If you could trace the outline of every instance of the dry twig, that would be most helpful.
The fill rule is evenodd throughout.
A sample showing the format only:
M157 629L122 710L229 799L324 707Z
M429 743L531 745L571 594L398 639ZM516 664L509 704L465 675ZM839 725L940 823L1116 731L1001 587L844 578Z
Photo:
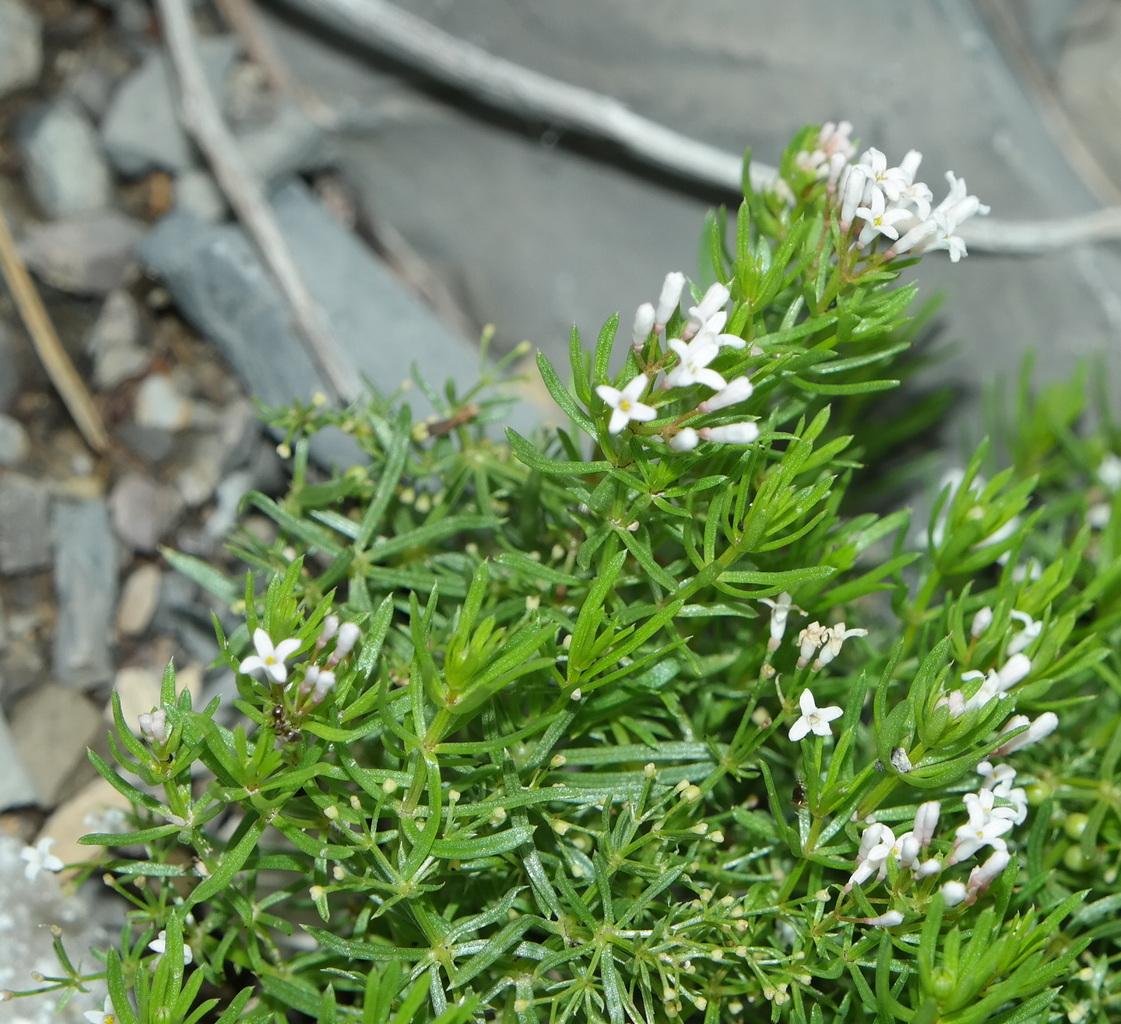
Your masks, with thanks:
M99 411L61 342L34 283L14 243L2 206L0 206L0 268L42 364L87 443L96 452L103 454L108 450L110 441Z
M179 84L183 121L205 155L229 203L279 283L299 331L308 344L311 357L322 374L326 387L338 398L349 403L359 394L358 379L326 326L324 318L293 259L290 249L264 196L263 189L246 162L233 135L224 122L208 86L198 54L195 31L185 0L157 0L164 35Z
M284 4L342 33L346 38L386 54L499 109L607 140L651 165L708 186L738 194L741 187L742 158L691 138L635 113L613 98L563 82L495 56L446 32L384 0L280 0ZM1121 207L1111 207L1080 216L1011 222L992 218L972 220L960 229L972 252L1038 253L1090 242L1121 240ZM764 188L774 178L776 169L753 161L750 174L755 188Z

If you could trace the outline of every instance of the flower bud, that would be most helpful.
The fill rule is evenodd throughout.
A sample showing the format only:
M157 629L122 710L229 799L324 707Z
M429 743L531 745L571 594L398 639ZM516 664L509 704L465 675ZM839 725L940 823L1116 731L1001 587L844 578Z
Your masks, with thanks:
M941 805L939 801L935 800L923 803L916 809L913 832L921 847L925 849L931 843L939 818Z
M355 623L346 622L339 627L338 638L332 660L337 661L348 655L354 647L360 635L360 629Z
M752 422L744 422L712 427L705 427L698 431L700 437L705 440L721 443L736 444L750 444L759 438L760 432L757 424Z
M740 376L732 380L722 389L698 406L698 411L702 413L709 413L738 403L747 399L753 393L753 385L746 376Z
M676 451L689 451L695 449L699 443L699 437L697 432L694 428L685 427L670 438L668 443L670 448Z
M882 915L875 917L861 919L863 924L882 927L895 927L902 923L904 919L904 915L899 911L895 910L891 910Z
M953 907L962 903L966 898L968 894L968 890L964 884L958 881L948 881L941 886L941 891L946 907Z
M991 624L993 620L993 611L991 607L985 606L978 611L973 619L971 627L971 634L973 638L979 637Z
M1029 724L1027 717L1022 715L1012 716L1001 731L1002 735L1025 725L1029 726L1026 731L1013 737L993 753L1002 756L1022 748L1046 737L1058 727L1058 716L1053 712L1045 712L1034 721Z
M665 277L655 312L655 325L665 325L668 321L677 307L685 284L685 275L679 272L671 272Z
M640 305L636 312L632 330L632 338L635 349L642 347L653 330L656 322L654 306L648 302Z
M168 736L166 728L166 711L162 707L149 713L142 713L137 717L142 735L150 742L161 744L166 743Z

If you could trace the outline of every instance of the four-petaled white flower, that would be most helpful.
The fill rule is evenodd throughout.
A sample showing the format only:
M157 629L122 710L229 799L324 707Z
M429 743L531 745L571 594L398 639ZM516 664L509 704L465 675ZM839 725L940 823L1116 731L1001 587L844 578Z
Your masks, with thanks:
M671 339L667 346L678 355L679 361L668 373L664 385L667 389L674 387L685 387L697 383L703 384L718 392L728 385L723 376L708 366L719 353L719 346L706 335L701 335L690 344L680 339Z
M843 709L836 706L818 708L810 689L805 689L798 700L802 715L789 729L789 740L796 742L801 740L811 731L816 735L824 737L832 735L829 723L843 715Z
M294 655L302 644L298 638L287 638L274 646L268 633L262 628L258 627L253 634L254 645L257 653L246 658L240 663L238 671L245 674L253 674L262 672L277 683L284 683L287 678L286 660Z
M33 882L42 870L57 872L63 869L64 864L60 859L49 852L51 847L56 842L53 838L41 837L34 847L26 846L21 853L21 858L26 862L25 873L26 882Z
M117 1017L113 1011L111 997L106 996L102 1010L85 1011L83 1015L90 1024L117 1024Z
M648 380L645 374L639 374L621 390L607 385L598 385L596 391L599 396L613 411L608 427L609 434L618 434L632 420L644 422L654 419L657 414L656 409L639 401L648 384Z

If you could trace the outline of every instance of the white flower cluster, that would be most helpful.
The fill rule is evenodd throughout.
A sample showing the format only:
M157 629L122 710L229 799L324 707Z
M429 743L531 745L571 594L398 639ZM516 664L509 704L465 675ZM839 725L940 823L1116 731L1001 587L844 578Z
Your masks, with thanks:
M808 151L800 151L795 158L795 166L800 170L814 173L819 180L825 180L831 185L835 185L856 153L856 147L850 138L853 126L849 121L842 121L838 123L827 122L822 126L817 136L815 149Z
M795 162L804 169L814 168L834 186L840 226L846 232L859 222L856 247L863 248L882 236L892 242L885 257L946 249L954 263L967 253L965 243L956 232L962 223L976 214L987 214L990 208L968 193L965 181L950 171L945 174L950 191L937 207L932 207L933 193L929 186L914 179L923 156L917 150L909 151L898 166L889 167L885 154L874 148L867 149L856 162L839 165L842 154L849 160L848 132L852 126L844 122L839 126L826 125L818 139L818 148Z
M856 867L841 892L848 893L857 884L863 885L875 876L877 882L887 878L889 862L894 862L900 871L909 871L915 880L932 877L988 848L992 851L983 862L973 867L966 881L951 879L942 883L941 892L947 906L973 903L1009 865L1011 857L1005 837L1012 829L1027 819L1027 798L1023 788L1015 786L1016 770L1006 763L995 767L985 760L976 767L983 780L980 789L963 797L968 820L956 829L952 848L944 860L927 855L941 814L939 801L927 801L917 809L912 829L896 837L888 825L873 821L863 832L855 859ZM899 910L891 910L879 917L862 919L864 923L889 927L902 923L904 916Z
M731 294L726 286L718 283L711 286L696 305L690 307L679 337L669 339L665 346L677 357L662 381L662 390L702 385L716 392L700 404L689 416L711 413L739 403L750 397L754 387L745 375L728 381L711 366L723 348L744 349L747 343L736 335L725 332L728 316L726 307ZM613 410L607 429L612 435L620 432L632 421L647 422L657 417L657 408L641 400L653 387L656 369L652 374L640 373L621 389L606 385L597 386L596 393ZM637 309L632 332L634 348L641 351L653 335L661 336L679 304L687 281L683 273L673 272L666 275L657 305L645 302ZM759 437L759 427L751 421L699 428L680 427L669 438L670 447L679 451L693 450L701 440L734 444L749 444Z
M828 628L815 620L799 632L796 642L800 650L796 668L802 669L809 663L812 671L818 671L838 656L846 639L866 636L868 631L861 628L848 629L843 621ZM784 591L776 600L760 597L759 602L771 608L770 635L767 646L768 656L778 649L785 634L789 614L792 610L804 614L803 610L792 604L792 596ZM764 676L770 676L774 672L768 661L763 668Z

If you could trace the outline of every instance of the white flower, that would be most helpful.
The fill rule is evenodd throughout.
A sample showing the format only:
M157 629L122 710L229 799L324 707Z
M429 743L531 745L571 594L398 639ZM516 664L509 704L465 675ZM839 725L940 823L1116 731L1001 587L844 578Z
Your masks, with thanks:
M939 819L941 806L938 800L923 803L917 808L914 821L913 832L921 847L925 849L931 842Z
M789 740L796 742L800 741L810 732L822 737L832 736L831 728L828 723L842 716L844 712L842 708L835 706L817 708L814 698L810 690L805 689L799 699L801 715L789 729Z
M336 662L347 656L353 649L361 634L360 628L354 622L345 622L340 626L337 643L331 661Z
M288 638L274 646L268 633L262 628L258 627L254 632L254 645L257 653L244 659L239 666L238 671L245 674L253 674L261 672L270 677L277 683L284 683L287 678L286 660L294 655L302 644L298 638Z
M148 948L152 951L162 956L166 951L166 930L161 930L158 934L157 938L150 942ZM185 941L182 946L184 966L193 963L193 952L190 946Z
M655 325L664 326L668 321L679 304L681 295L686 279L684 274L679 272L670 272L665 277L655 312Z
M1112 513L1112 508L1110 504L1103 502L1098 502L1088 506L1086 517L1087 524L1094 529L1103 530L1110 524Z
M736 404L749 398L753 392L753 385L747 376L740 376L728 382L722 389L698 406L698 411L702 413L709 413Z
M853 637L860 637L868 635L868 630L862 628L846 629L844 622L840 622L825 631L822 650L812 666L812 670L816 671L832 661L840 653L844 640Z
M639 401L648 384L647 376L640 373L625 386L621 391L608 385L597 386L596 391L599 396L613 411L608 428L609 433L618 434L632 420L644 422L654 419L657 414L654 408Z
M818 622L814 621L800 631L797 637L797 642L800 648L800 654L797 664L797 668L803 668L810 660L820 646L829 640L829 631Z
M966 898L968 894L968 890L964 884L958 881L947 881L941 888L941 893L947 908L956 906L962 903Z
M843 889L847 894L855 884L861 884L878 871L881 878L886 874L886 862L896 844L895 836L890 828L879 822L872 822L862 835L856 856L857 866Z
M984 890L1000 875L1010 862L1010 853L1002 846L994 850L983 864L979 865L973 869L969 877L967 885L970 892L975 894Z
M1115 493L1121 489L1121 458L1112 453L1107 453L1102 459L1097 470L1097 477L1101 484L1111 493Z
M730 296L730 291L726 286L720 283L715 283L707 290L698 304L690 308L688 321L682 333L683 340L687 340L700 331L709 320L722 310L727 303Z
M142 734L149 742L162 744L166 742L168 737L166 726L166 711L162 708L154 710L150 713L141 713L138 717L138 723Z
M42 870L57 872L63 869L64 864L60 859L49 852L51 847L56 842L53 838L41 837L34 847L26 846L21 853L21 859L27 863L24 872L26 881L30 883L34 881Z
M791 610L802 611L796 606L792 606L792 595L784 591L775 602L765 597L758 600L772 609L770 624L770 638L768 642L768 650L773 651L777 650L785 633L788 616Z
M640 349L645 343L654 328L656 321L654 305L648 302L640 305L637 309L632 329L632 340L635 348Z
M708 319L697 333L694 339L694 343L704 339L715 344L719 347L728 347L739 350L746 348L746 341L737 335L725 333L724 330L728 317L727 311L721 310Z
M300 692L305 695L314 692L312 699L312 704L316 705L322 702L326 695L334 686L336 682L335 673L328 669L322 669L317 665L308 665L304 679L300 687Z
M707 367L719 353L719 346L707 336L702 335L689 344L681 339L671 339L667 346L678 355L679 361L668 373L664 384L665 388L689 386L696 383L703 384L715 390L721 390L728 385L718 372Z
M939 873L942 868L941 862L935 858L929 858L915 867L913 873L915 877L920 878L931 877Z
M976 614L973 619L971 627L971 636L975 638L979 637L991 624L993 620L993 611L991 607L985 606L980 609Z
M966 794L963 799L969 815L969 822L956 830L955 843L947 863L954 864L971 856L986 845L996 849L1004 848L1005 844L1001 837L1013 828L1013 822L1006 818L993 815L994 794L989 790L984 790L979 794Z
M743 422L718 426L701 428L698 432L701 438L708 441L732 444L750 444L759 438L760 432L757 424L752 422Z
M896 910L891 910L882 915L875 917L861 919L863 924L882 927L895 927L902 923L904 919L904 914Z
M866 168L866 176L873 187L889 200L896 202L901 196L904 189L910 182L904 169L899 167L888 167L885 154L874 148L869 148L860 158L860 164Z
M841 199L840 219L842 228L846 230L856 214L857 208L865 203L865 194L870 178L869 169L861 164L848 164L844 169L840 177L838 188Z
M90 1024L117 1024L117 1018L113 1011L111 998L107 995L101 1011L86 1011L83 1015Z
M1032 619L1031 615L1015 610L1011 610L1011 617L1021 622L1025 628L1014 635L1007 645L1006 654L1010 656L1015 655L1024 650L1041 634L1043 625L1042 621Z
M686 427L683 428L670 438L668 442L670 448L677 451L689 451L695 449L699 443L699 437L696 430L692 428Z
M323 621L321 632L316 642L316 649L321 651L335 635L339 627L339 618L334 615L327 615Z
M1002 756L1034 743L1047 736L1057 728L1058 722L1057 715L1053 712L1045 712L1029 725L1027 717L1022 715L1012 716L1001 731L1001 735L1028 724L1027 730L1011 738L992 753Z
M855 215L863 220L864 224L858 237L859 245L866 245L873 241L877 234L882 235L892 240L899 239L899 229L894 226L901 221L913 219L910 212L897 206L887 206L882 192L877 189L872 192L870 207L858 207Z

